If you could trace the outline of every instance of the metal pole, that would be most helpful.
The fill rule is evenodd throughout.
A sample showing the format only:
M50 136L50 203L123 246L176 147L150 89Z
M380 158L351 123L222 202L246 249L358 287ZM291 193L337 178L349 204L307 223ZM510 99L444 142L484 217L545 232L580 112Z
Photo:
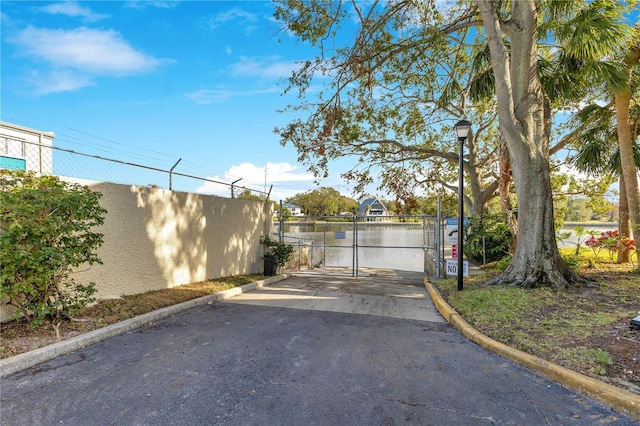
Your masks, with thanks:
M281 199L280 201L280 207L279 228L279 240L282 244L284 241L284 222L283 207L283 203Z
M175 168L181 160L181 158L170 168L169 175L169 189L172 190L172 173Z
M238 182L244 178L240 178L236 180L231 183L231 197L233 200L234 196L234 184Z
M441 200L439 196L437 199L437 205L436 220L434 225L435 237L435 253L436 257L435 274L439 278L441 275L440 240L440 233L441 211Z
M463 290L463 158L464 138L459 138L459 176L458 199L458 238L457 269L457 287L458 291Z
M358 270L357 261L357 225L356 220L358 219L354 216L353 220L353 224L352 239L353 240L352 247L352 277L357 277L357 268Z
M323 266L326 267L326 231L323 231L323 242L322 253L323 257L322 262Z
M267 194L265 201L265 203L267 203L270 197L271 192L273 187L273 185L270 185L269 192Z
M441 238L440 239L441 254L441 258L444 262L445 258L445 242L446 226L443 222L442 219L438 226L440 227L440 234ZM443 272L443 276L446 275Z
M41 132L39 135L39 142L38 146L39 152L38 158L39 156L39 173L41 174L43 173L42 168L43 170L42 163L42 151L43 135ZM24 150L26 154L26 148L23 142L23 152ZM26 157L27 156L25 154L25 159ZM52 169L52 173L53 175L53 171Z

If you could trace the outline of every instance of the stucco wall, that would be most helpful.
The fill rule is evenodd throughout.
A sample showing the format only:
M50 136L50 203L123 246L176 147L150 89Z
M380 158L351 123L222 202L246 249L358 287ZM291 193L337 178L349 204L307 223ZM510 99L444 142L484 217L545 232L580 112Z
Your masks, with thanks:
M80 283L96 282L97 298L112 298L154 290L231 275L257 273L262 271L262 249L259 241L261 235L271 235L273 209L270 203L225 198L151 188L108 183L82 182L95 191L104 194L99 204L108 210L104 224L99 230L104 236L104 243L97 253L104 263L85 266L72 275ZM3 307L2 319L9 311Z

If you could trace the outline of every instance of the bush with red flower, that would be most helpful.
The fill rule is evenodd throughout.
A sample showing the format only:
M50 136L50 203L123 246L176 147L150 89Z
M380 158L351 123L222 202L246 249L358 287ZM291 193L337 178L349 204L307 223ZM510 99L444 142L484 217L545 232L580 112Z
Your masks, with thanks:
M589 247L593 250L596 260L602 249L608 250L610 258L613 262L614 254L620 251L629 251L632 255L636 248L635 241L627 237L620 237L618 231L619 230L613 230L601 232L599 236L592 236L585 241L585 245Z

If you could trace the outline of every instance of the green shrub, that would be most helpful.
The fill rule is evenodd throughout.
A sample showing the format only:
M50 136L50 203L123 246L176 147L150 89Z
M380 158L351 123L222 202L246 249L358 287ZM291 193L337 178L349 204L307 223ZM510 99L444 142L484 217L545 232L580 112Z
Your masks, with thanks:
M512 258L512 254L508 254L508 255L504 257L496 262L495 267L498 271L503 272L504 272L511 262Z
M69 278L72 269L84 264L102 263L96 254L97 248L102 245L103 235L92 231L93 227L103 224L106 211L98 205L101 194L93 193L89 188L64 182L53 176L37 176L32 172L1 170L0 175L0 245L1 283L0 298L17 308L15 318L24 317L33 327L41 324L44 319L49 320L57 332L61 322L92 301L95 290L93 283L83 285Z
M488 214L484 214L469 219L468 225L465 227L466 241L464 245L464 253L471 262L476 263L482 263L483 259L483 236L485 240L486 263L497 261L505 257L509 252L509 246L512 240L512 236L504 215Z
M565 255L561 253L563 259L568 267L575 271L576 270L578 270L580 266L577 258L573 255Z
M267 235L266 237L261 237L260 242L265 246L267 254L277 256L278 260L277 265L284 267L291 258L293 254L294 250L293 246L285 243L281 243L278 241L270 239Z

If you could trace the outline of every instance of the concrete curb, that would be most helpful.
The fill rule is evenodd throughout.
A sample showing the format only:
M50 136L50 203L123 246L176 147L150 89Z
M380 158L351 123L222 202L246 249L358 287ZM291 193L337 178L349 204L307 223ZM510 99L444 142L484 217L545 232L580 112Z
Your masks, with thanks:
M51 345L8 358L0 360L0 378L28 368L109 338L194 307L208 304L230 298L243 293L289 278L289 274L282 274L236 287L157 310L68 339L56 343Z
M564 386L596 400L616 410L629 416L635 420L640 422L640 396L636 394L566 368L510 347L486 336L476 330L463 319L442 297L439 292L427 278L424 278L424 284L435 306L448 323L456 329L468 339L482 347L500 356L508 359L545 376L554 381Z

